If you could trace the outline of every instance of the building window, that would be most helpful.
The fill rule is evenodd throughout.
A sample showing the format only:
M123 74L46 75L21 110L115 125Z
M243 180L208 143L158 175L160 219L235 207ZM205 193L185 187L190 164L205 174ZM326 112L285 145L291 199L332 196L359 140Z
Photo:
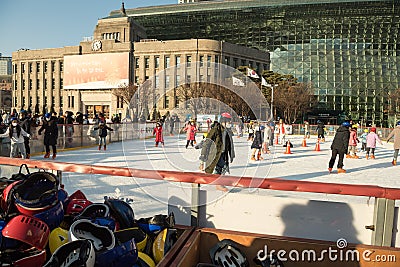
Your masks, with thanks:
M176 62L176 66L179 66L181 63L181 57L180 56L176 56L175 58Z
M135 81L134 81L136 85L139 85L139 76L135 76Z
M22 98L22 107L25 107L26 103L26 99L24 95Z
M36 62L36 71L39 72L40 72L40 62Z
M17 106L18 105L17 98L18 97L14 97L14 106Z
M22 63L22 73L25 73L25 65L26 64Z
M159 68L160 64L160 57L156 56L158 57L155 57L155 68Z
M47 72L48 66L47 62L44 62L44 72Z
M60 107L63 107L63 98L61 95L59 99L60 101L59 103Z
M60 63L59 67L60 65L60 72L63 72L63 61L60 61L59 65Z
M145 68L148 69L150 65L150 58L146 57L145 60Z
M36 89L37 91L40 87L40 80L38 79L36 79Z
M46 91L47 87L47 79L45 79L44 82L44 88Z
M165 88L169 88L170 84L170 76L166 76L165 79Z
M63 78L60 78L60 89L64 88L63 87Z
M55 63L53 60L51 63L51 72L54 72L55 70Z
M164 106L165 108L169 108L169 96L166 96L165 94L164 99Z
M36 104L39 105L40 103L40 99L37 95L36 100Z
M229 66L230 64L230 58L229 57L225 57L225 61L224 64Z
M199 58L200 63L200 67L203 67L204 65L204 57L202 54Z
M31 90L32 88L32 79L29 79L28 90Z
M22 90L25 90L26 84L26 82L24 78L22 81Z
M14 89L17 90L17 84L18 86L17 81L18 80L15 80L14 83Z
M180 75L176 75L175 86L176 87L178 87L180 85L181 79Z
M55 98L53 95L52 98L51 107L54 107L55 105Z
M55 87L55 80L53 77L52 82L52 88L54 91Z
M137 56L135 59L135 68L138 69L139 67L139 59Z
M32 105L32 103L33 99L31 95L29 98L28 107L31 107Z
M233 61L234 68L237 68L238 66L238 59L236 58L234 58Z
M68 96L68 108L74 108L74 96Z
M46 95L44 98L44 104L43 102L44 107L47 107L48 105L48 99Z
M170 66L170 58L171 57L167 56L165 58L165 68L169 68Z
M159 88L159 76L157 76L159 75L155 76L155 88Z
M218 64L219 62L219 56L215 56L215 64Z
M200 75L199 78L200 82L203 82L204 80L204 75Z
M28 64L29 72L30 73L32 73L33 69L32 68L32 63L30 63Z
M117 96L117 108L123 108L123 97L121 96Z
M189 84L191 83L191 77L192 76L188 75L186 77L186 83Z
M178 108L179 106L179 97L177 96L175 96L175 108Z
M246 66L246 61L243 59L241 59L241 66Z
M210 67L211 63L211 56L207 56L207 67Z
M14 66L14 73L17 74L18 72L18 66L16 63Z
M207 75L207 82L210 83L211 81L211 75Z
M186 56L186 65L188 68L191 67L192 57L190 56Z

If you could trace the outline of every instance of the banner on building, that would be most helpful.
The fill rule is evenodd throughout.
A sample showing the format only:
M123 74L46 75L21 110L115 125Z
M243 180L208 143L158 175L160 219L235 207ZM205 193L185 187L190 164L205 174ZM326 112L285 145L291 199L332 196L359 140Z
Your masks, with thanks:
M120 87L129 83L129 53L106 53L96 54L80 55L64 56L64 80L63 89L111 89Z

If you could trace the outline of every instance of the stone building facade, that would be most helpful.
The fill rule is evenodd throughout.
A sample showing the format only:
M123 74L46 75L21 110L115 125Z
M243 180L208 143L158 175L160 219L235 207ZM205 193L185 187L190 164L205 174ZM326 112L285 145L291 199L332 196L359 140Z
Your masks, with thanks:
M87 113L91 118L96 113L102 112L108 118L117 113L126 116L127 105L111 92L124 84L141 84L154 75L168 66L172 66L181 63L194 62L202 60L215 63L225 63L235 68L235 64L251 66L259 71L269 68L269 54L255 49L213 40L199 39L161 41L153 39L146 39L146 30L135 22L131 17L122 16L99 19L92 38L86 38L77 46L71 46L49 49L17 51L12 54L13 70L12 74L13 84L13 106L16 110L29 109L36 113L41 113L53 111L60 113L67 111ZM168 105L160 107L163 111L168 110ZM175 105L172 99L171 106ZM125 10L121 9L122 15Z

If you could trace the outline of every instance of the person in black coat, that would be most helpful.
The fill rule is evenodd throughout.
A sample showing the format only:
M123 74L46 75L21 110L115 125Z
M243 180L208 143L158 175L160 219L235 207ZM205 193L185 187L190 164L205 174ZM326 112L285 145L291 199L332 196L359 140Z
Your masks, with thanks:
M263 141L263 134L262 129L263 131L263 126L255 126L254 131L255 131L254 136L254 138L251 147L252 151L251 160L262 160L261 153ZM257 159L254 157L258 149L257 158Z
M317 122L317 126L316 130L318 135L318 139L321 139L322 142L326 141L325 140L324 134L325 132L325 126L323 122L319 120Z
M43 123L41 127L38 132L40 136L42 132L44 129L44 143L46 151L44 158L49 158L50 156L50 145L52 148L53 153L52 158L55 159L56 157L56 147L58 136L58 134L57 119L49 114L51 113L46 113L44 117Z
M99 127L95 127L94 130L98 130L99 136L99 143L98 150L101 150L101 146L103 145L104 142L104 150L106 150L106 138L108 134L108 131L112 131L114 130L110 128L103 122L102 121L99 125Z
M343 169L343 162L344 156L347 152L348 148L350 133L349 129L350 125L350 123L348 122L344 122L337 130L331 146L332 154L331 158L329 162L329 166L328 171L331 172L336 159L337 155L339 155L339 158L337 166L338 170L338 173L344 173L347 171Z
M31 132L32 120L30 116L26 110L21 110L20 113L21 115L20 124L23 130L27 133L31 135ZM26 155L26 158L29 159L31 151L30 150L30 138L26 137L24 137L24 143Z

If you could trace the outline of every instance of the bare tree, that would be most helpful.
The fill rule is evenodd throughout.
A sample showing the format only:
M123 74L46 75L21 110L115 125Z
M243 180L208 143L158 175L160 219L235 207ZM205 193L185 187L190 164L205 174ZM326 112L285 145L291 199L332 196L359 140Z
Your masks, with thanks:
M113 94L118 97L120 97L124 102L126 104L129 106L132 98L135 94L138 88L137 85L130 83L131 84L126 84L112 90L112 94Z

